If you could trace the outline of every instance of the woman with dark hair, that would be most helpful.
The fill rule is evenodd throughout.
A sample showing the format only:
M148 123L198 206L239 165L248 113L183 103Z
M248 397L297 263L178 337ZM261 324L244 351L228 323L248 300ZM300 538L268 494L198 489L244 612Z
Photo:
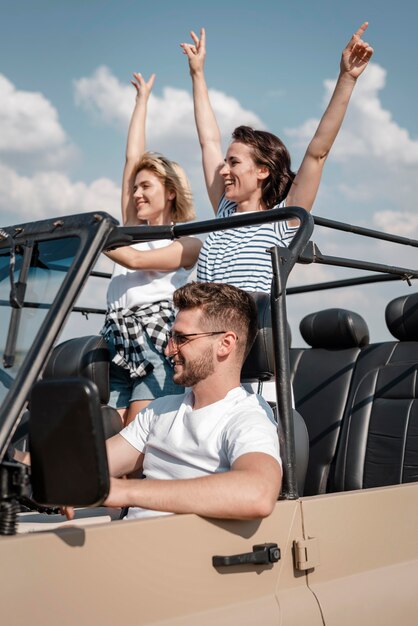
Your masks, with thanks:
M196 262L202 244L196 237L182 237L175 241L161 240L140 243L116 249L106 253L116 264L107 292L107 313L102 333L108 343L112 358L110 370L110 404L118 410L125 425L131 422L139 411L146 407L151 400L164 395L182 393L183 389L172 382L172 364L164 353L167 336L175 317L172 297L175 290L186 283ZM138 93L129 128L122 185L122 217L124 225L163 225L192 220L195 215L190 186L184 171L178 164L157 153L145 152L145 126L148 101L154 81L154 74L146 82L140 73L134 75L133 85Z
M193 87L195 119L201 148L205 180L210 200L217 216L226 217L236 213L268 210L274 208L295 205L311 211L319 186L324 164L341 126L353 90L358 78L367 66L374 50L361 39L368 25L366 21L352 37L342 53L339 76L330 102L308 147L297 174L292 171L290 156L282 141L271 133L241 126L234 130L225 160L223 159L220 132L210 102L204 75L205 47L205 31L201 28L200 39L191 31L192 44L184 43L180 46L188 58ZM213 233L208 236L199 255L197 278L202 281L226 282L249 291L270 291L272 275L270 257L265 250L275 245L288 245L297 229L297 223L278 222L268 223L268 215L264 224Z

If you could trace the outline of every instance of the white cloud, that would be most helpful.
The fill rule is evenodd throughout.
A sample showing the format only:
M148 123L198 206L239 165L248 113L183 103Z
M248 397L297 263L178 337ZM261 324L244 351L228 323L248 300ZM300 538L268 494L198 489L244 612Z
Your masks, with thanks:
M0 151L3 161L11 159L15 162L21 158L27 164L30 160L39 167L46 163L63 163L74 156L75 149L70 143L65 132L60 124L57 111L53 106L41 93L18 90L5 76L0 74Z
M45 171L36 174L32 177L22 176L7 166L0 165L0 211L3 217L2 222L5 226L4 217L10 223L16 223L20 221L33 220L56 216L94 211L105 211L120 219L120 190L113 181L104 178L96 180L89 184L82 182L73 182L64 174L54 171Z
M106 122L115 124L119 126L125 127L131 114L134 100L134 89L128 85L122 85L106 66L100 66L91 77L84 77L74 81L74 87L75 101L77 105L89 111L93 114L98 116Z
M392 118L390 111L384 109L379 98L379 92L385 87L386 79L386 70L377 64L372 63L360 78L353 93L345 121L332 150L332 158L343 162L355 157L380 160L388 164L416 165L418 161L418 141L411 138L407 130L399 126ZM287 134L295 139L297 145L305 148L315 131L320 119L309 119L299 127L285 130ZM325 91L323 103L327 106L334 88L336 81L326 79L324 83Z
M374 214L373 221L377 228L389 233L396 234L402 236L414 238L418 238L418 213L414 213L406 211L381 211Z
M193 188L198 214L203 220L213 216L206 193L202 171L200 149L198 144L193 112L192 94L185 90L164 86L161 95L151 93L148 105L147 120L147 145L150 150L156 150L181 163L188 175ZM93 118L114 126L126 133L135 101L135 89L130 85L122 84L111 72L109 68L101 66L90 76L74 81L75 104L92 114ZM217 90L210 90L211 101L221 132L224 145L228 144L233 129L240 124L246 124L264 129L264 124L256 114L243 108L237 99Z
M383 107L380 93L386 85L386 70L377 64L371 64L360 78L353 93L343 125L332 149L315 206L315 211L322 215L375 227L388 228L393 232L404 233L416 222L408 217L415 209L415 200L418 195L418 180L416 173L418 162L418 140L394 120L391 112ZM304 151L315 131L320 119L309 119L299 126L285 131L293 140L293 147ZM336 81L325 80L324 87L323 107L327 106ZM376 218L382 211L386 213L386 222L392 214L390 226L386 226L382 218ZM412 226L416 235L416 227Z
M0 209L3 224L39 219L73 213L102 210L119 217L120 190L113 182L105 178L96 180L89 184L84 182L72 182L66 175L59 171L76 154L76 149L71 143L60 123L57 111L42 93L19 90L5 76L0 74L0 152L2 164L0 166Z
M135 92L133 87L122 84L111 72L107 67L101 66L89 77L84 77L74 82L75 98L76 104L91 112L99 118L108 123L112 123L120 127L127 128L134 104ZM158 142L159 146L162 139L167 143L177 141L180 136L184 142L191 138L195 139L196 133L193 112L193 103L191 93L185 90L164 86L161 97L151 93L148 106L148 133L150 142ZM260 128L265 127L259 117L254 113L241 107L240 103L234 98L216 90L210 90L211 102L222 133L228 138L234 127L240 124L248 124Z

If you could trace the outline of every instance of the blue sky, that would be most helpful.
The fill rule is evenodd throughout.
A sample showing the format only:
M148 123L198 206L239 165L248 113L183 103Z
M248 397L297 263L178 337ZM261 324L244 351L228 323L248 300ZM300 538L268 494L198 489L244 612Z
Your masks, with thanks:
M188 30L207 27L207 78L226 145L233 127L244 122L267 128L283 138L291 152L296 169L337 76L341 50L362 21L369 20L367 39L375 49L373 63L358 83L344 126L326 165L323 181L314 210L317 214L418 237L418 175L418 118L416 114L418 41L416 31L418 8L412 1L334 2L231 1L191 2L95 1L2 1L0 32L0 205L3 225L69 213L101 209L118 216L120 183L127 126L135 95L129 82L132 71L141 71L146 77L155 70L157 77L149 110L148 145L183 163L192 181L199 218L211 217L203 182L192 114L190 81L185 57L181 53L179 42L188 40ZM309 296L307 307L344 306L363 313L372 324L385 298L407 291L405 286L378 289L372 306L365 302L364 293ZM389 260L379 244L352 240L343 255L368 256L379 261L416 266L416 250L403 252ZM294 281L339 277L336 271L319 267L301 268ZM330 255L341 249L340 237L317 232L315 239ZM377 321L377 339L385 333L382 318ZM294 318L300 314L299 305L295 305Z

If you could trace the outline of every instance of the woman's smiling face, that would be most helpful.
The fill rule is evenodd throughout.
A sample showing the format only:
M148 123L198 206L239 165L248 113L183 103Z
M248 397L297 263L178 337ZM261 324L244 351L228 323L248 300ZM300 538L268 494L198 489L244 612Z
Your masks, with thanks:
M147 168L139 171L135 178L133 189L133 197L138 219L145 220L150 224L156 225L161 224L166 224L171 222L171 207L175 194L172 190L168 190L158 176Z
M246 144L239 142L232 142L228 149L224 164L220 170L219 174L223 177L225 184L225 196L228 200L232 200L238 204L250 200L256 193L261 195L261 185L264 179L269 175L265 173L266 168L260 168L254 161L251 148Z

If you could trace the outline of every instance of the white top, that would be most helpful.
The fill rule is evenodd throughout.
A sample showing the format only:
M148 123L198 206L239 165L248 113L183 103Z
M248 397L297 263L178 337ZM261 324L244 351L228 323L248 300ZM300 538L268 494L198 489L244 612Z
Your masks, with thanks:
M188 269L180 268L172 272L151 270L131 270L115 263L112 278L109 284L107 294L107 307L112 308L129 308L158 302L164 300L171 300L175 290L187 283L188 279L193 268ZM134 249L145 251L166 247L173 242L168 239L145 242L132 245Z
M145 454L143 471L147 479L183 479L199 477L228 471L236 459L249 452L261 452L271 455L281 464L279 444L276 426L271 408L262 397L246 392L241 386L231 390L224 399L198 410L192 410L193 392L188 390L185 394L168 396L155 400L138 415L133 422L119 433L135 448ZM163 515L167 513L139 508L129 508L128 519Z
M289 227L286 221L268 222L268 211L266 211L266 219L265 223L214 232L208 235L201 249L198 260L197 273L197 280L201 282L216 282L227 283L248 291L258 291L270 293L272 277L272 271L271 256L267 249L277 245L288 246L299 227ZM232 216L236 211L236 203L226 200L223 195L218 206L217 217L222 218ZM284 201L273 208L281 208L285 205Z

